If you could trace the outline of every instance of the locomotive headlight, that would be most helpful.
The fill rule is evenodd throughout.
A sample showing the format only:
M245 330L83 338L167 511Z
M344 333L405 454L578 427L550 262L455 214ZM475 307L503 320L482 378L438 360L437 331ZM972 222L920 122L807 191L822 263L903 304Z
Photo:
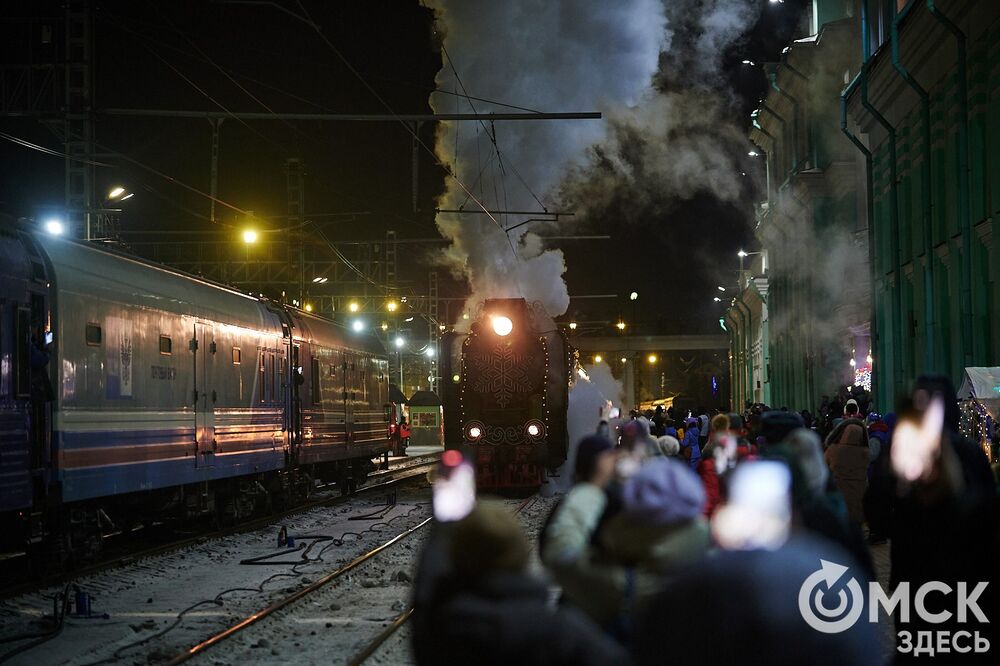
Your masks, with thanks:
M544 425L540 420L532 419L526 423L524 431L527 437L533 440L538 440L545 436L545 429Z
M496 334L502 337L510 334L513 328L513 324L510 318L500 315L492 317L492 325Z

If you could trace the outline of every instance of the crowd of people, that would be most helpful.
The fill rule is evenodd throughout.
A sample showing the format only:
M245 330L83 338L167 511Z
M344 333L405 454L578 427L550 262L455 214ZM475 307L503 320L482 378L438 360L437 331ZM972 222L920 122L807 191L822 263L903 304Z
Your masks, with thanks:
M836 562L866 591L876 575L871 548L889 548L889 592L905 581L913 590L932 580L950 587L992 580L1000 551L997 480L980 448L959 434L956 394L947 378L921 376L893 414L878 414L868 400L826 404L816 419L800 412L749 405L744 413L687 414L661 409L610 424L602 422L575 446L573 487L559 500L537 538L541 570L531 568L531 542L509 510L482 501L462 520L439 527L424 552L414 594L414 645L418 663L558 664L659 663L879 664L915 656L905 643L888 653L867 613L842 632L817 631L805 621L801 590L823 563ZM997 592L988 585L977 601L989 621L941 612L955 608L955 597L936 593L920 600L929 614L895 619L898 632L976 630L995 646L993 624L999 621ZM994 649L960 657L990 659Z

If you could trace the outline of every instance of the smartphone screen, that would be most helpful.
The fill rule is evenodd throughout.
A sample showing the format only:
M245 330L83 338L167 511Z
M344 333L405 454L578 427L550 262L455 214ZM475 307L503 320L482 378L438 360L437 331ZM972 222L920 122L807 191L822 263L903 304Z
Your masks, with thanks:
M919 420L903 419L897 424L893 436L891 452L891 460L894 471L907 481L916 481L929 476L940 453L941 441L943 433L944 405L940 396L933 396Z
M739 464L731 474L727 502L716 512L712 522L712 532L716 541L722 548L730 550L773 549L780 547L786 541L790 528L791 511L790 500L791 476L789 469L782 463L774 461L758 461Z
M53 339L53 335L52 331L46 331L44 334L44 339L45 345L48 345L52 343Z
M620 418L621 411L619 407L612 407L609 412L609 418L612 419Z
M471 464L464 460L454 465L442 465L433 485L433 511L435 519L441 522L453 522L463 519L471 512L475 505L475 482L474 471Z

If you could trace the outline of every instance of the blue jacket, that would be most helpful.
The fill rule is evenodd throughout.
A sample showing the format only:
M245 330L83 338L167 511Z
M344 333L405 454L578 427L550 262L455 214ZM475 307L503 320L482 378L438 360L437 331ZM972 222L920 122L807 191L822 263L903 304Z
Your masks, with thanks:
M697 426L692 424L685 431L685 437L682 443L683 448L691 447L691 452L690 463L692 470L696 470L696 468L701 456L700 452L699 439L700 432Z

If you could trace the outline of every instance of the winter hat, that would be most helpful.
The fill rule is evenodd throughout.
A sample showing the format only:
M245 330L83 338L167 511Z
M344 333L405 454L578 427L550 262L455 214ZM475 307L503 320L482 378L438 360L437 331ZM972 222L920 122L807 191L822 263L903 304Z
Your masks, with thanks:
M669 457L679 455L680 447L679 441L674 437L669 435L665 435L657 438L657 444L662 455Z
M602 435L593 434L585 437L579 442L576 455L575 468L576 481L583 481L589 479L592 475L598 459L600 455L614 449L612 442Z
M797 429L804 427L804 422L801 416L795 412L773 411L768 411L763 414L761 420L761 434L765 439L766 444L771 445L775 445L781 442L792 432Z
M663 526L692 519L701 515L705 502L705 493L701 481L689 466L671 458L656 458L643 464L635 475L628 479L622 491L623 514L637 521L657 526Z
M855 413L861 412L858 403L855 399L851 398L846 403L844 409L845 415L848 411L848 408L852 406L852 404L855 409Z
M495 503L483 502L478 504L466 518L454 523L450 544L451 560L456 571L461 576L473 578L499 571L519 572L525 570L529 562L530 547L519 522L505 507Z
M825 490L829 475L829 470L824 460L821 440L814 431L804 428L800 428L788 435L784 442L787 449L795 458L803 475L806 485L812 496L820 496Z

